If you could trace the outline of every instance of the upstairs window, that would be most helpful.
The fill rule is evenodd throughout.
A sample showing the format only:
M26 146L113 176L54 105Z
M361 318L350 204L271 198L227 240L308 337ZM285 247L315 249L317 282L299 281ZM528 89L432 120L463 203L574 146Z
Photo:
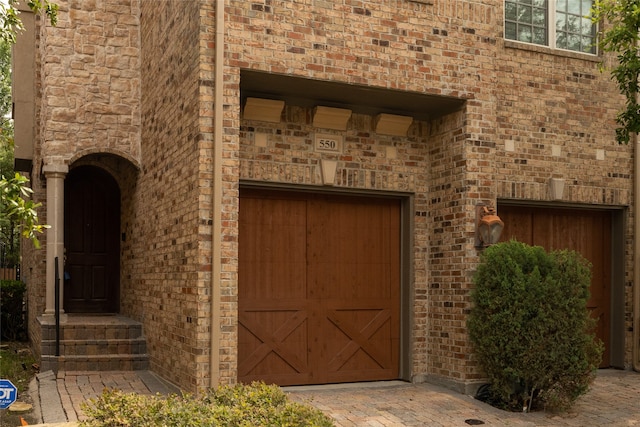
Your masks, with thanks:
M593 0L505 0L505 38L522 42L547 46L554 48L592 54L596 54L596 28L589 17Z

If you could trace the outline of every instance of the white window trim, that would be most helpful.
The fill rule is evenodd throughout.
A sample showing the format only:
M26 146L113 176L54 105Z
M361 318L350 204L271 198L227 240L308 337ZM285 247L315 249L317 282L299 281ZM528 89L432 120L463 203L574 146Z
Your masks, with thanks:
M560 49L556 47L556 25L555 21L556 17L556 0L547 0L548 28L547 32L549 40L549 47L553 49L566 50L572 51L568 49ZM585 51L581 53L586 53Z
M587 52L561 48L556 46L556 27L555 23L556 13L556 0L547 0L547 12L548 16L547 29L548 44L546 45L522 41L515 39L510 39L506 38L506 17L503 18L503 38L505 41L538 47L543 47L558 51L591 56L598 56L597 36L593 39L596 43L595 52ZM506 0L503 3L503 11L506 10ZM596 35L598 30L598 24L596 24Z

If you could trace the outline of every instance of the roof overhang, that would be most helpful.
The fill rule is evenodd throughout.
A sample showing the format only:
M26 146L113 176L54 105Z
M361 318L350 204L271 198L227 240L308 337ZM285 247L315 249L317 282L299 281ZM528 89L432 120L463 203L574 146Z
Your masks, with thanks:
M349 109L356 113L374 115L383 113L410 116L420 120L429 120L446 115L461 109L465 103L465 99L415 92L403 91L392 89L297 77L293 76L246 70L242 70L240 83L242 102L243 106L247 97L265 98L283 100L288 104L306 107L322 106Z

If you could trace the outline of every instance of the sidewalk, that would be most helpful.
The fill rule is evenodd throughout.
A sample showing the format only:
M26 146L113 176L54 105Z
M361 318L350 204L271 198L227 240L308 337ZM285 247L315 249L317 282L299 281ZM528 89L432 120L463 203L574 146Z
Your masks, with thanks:
M557 415L540 412L526 414L501 411L471 397L431 384L411 384L398 381L379 383L365 383L325 386L289 387L283 388L293 400L313 405L332 417L338 426L459 426L473 425L502 426L640 426L640 373L616 370L601 370L589 393L581 398L568 414ZM141 394L174 393L176 389L148 371L129 372L60 372L56 378L51 371L39 374L35 392L34 406L36 411L40 411L40 419L50 427L75 427L78 421L84 418L79 404L86 399L100 395L103 388L108 387Z

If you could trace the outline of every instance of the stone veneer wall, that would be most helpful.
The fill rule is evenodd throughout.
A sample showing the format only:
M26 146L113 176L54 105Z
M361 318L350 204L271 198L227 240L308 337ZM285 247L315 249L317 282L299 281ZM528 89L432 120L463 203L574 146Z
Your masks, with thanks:
M57 27L47 26L43 38L41 62L42 70L42 110L40 115L42 148L42 157L45 163L68 162L71 157L86 150L99 148L124 153L135 159L140 158L140 86L139 5L137 0L127 1L114 0L92 1L67 0L58 2L60 9Z
M35 200L44 204L39 211L40 223L47 223L46 210L46 179L41 173L43 164L70 164L86 155L98 153L112 153L136 163L140 155L140 122L139 1L103 0L99 1L57 0L59 7L58 24L54 27L39 18L36 54L36 134L31 182ZM42 249L33 251L30 244L23 245L23 264L28 266L22 274L29 287L29 328L32 342L39 342L36 317L43 314L45 307L45 256L46 234L41 237Z

